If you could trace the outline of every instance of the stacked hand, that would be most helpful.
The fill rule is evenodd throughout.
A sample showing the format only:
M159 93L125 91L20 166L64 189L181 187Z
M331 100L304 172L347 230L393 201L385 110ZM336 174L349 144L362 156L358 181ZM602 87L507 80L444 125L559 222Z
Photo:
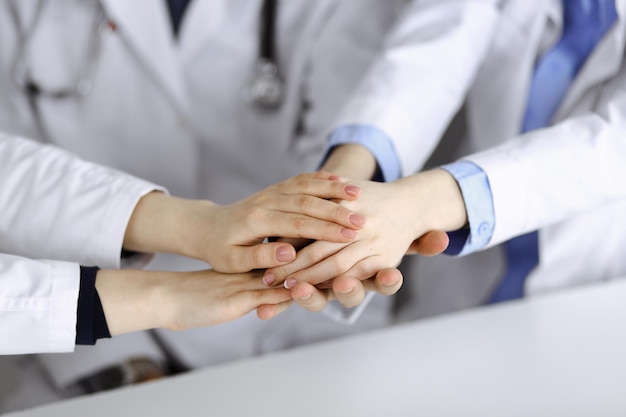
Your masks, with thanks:
M300 250L295 261L266 271L265 282L282 283L293 292L293 299L302 306L312 311L318 311L324 308L329 298L335 298L348 308L362 302L366 291L373 290L386 295L395 293L402 285L402 274L395 268L406 253L418 253L424 255L434 255L442 252L448 245L447 235L440 230L454 230L464 226L466 219L464 203L456 182L448 173L442 170L435 170L404 178L391 183L380 183L365 181L352 181L363 190L357 200L340 202L344 206L364 215L368 221L354 241L347 243L316 241ZM263 306L257 311L261 318L270 318L282 311L283 306Z
M244 272L260 268L268 268L294 261L296 251L290 244L278 242L263 243L264 239L271 236L311 239L345 243L353 240L365 222L364 217L330 200L337 199L350 201L357 198L360 192L358 187L338 181L337 177L328 173L312 173L299 175L267 188L234 204L223 206L204 200L188 200L170 197L160 193L153 193L143 198L137 206L127 229L124 245L126 249L142 252L163 252L174 253L206 261L216 270L222 272Z
M266 237L275 236L310 239L343 244L353 241L366 221L364 217L334 201L352 201L360 195L360 188L341 181L334 175L322 172L300 175L269 187L234 204L223 206L207 201L179 199L157 192L144 196L137 205L130 219L124 239L124 248L139 252L168 252L204 260L211 264L214 270L182 273L144 271L99 271L96 284L100 294L111 333L115 334L155 327L178 329L212 325L235 319L265 304L276 305L291 299L291 292L283 288L269 288L262 282L262 274L253 271L262 268L271 268L291 262L296 258L295 247L285 242L265 242Z
M395 293L402 284L402 274L395 268L406 253L433 255L441 252L448 246L447 234L436 230L455 230L466 223L464 203L454 179L446 171L434 170L388 183L355 180L348 183L329 173L303 174L267 188L234 204L221 206L208 201L183 200L156 192L144 197L137 206L130 220L124 242L127 249L146 252L168 252L206 260L215 270L181 273L138 272L135 280L121 279L111 272L103 271L98 277L97 286L104 296L103 305L113 333L156 327L176 329L211 325L235 319L255 309L259 318L268 319L285 310L293 300L310 311L320 311L332 297L348 307L362 303L366 291L375 291L387 295ZM311 242L296 253L295 247L304 241ZM265 242L269 236L282 239ZM268 268L263 275L253 271ZM132 296L148 292L149 297Z

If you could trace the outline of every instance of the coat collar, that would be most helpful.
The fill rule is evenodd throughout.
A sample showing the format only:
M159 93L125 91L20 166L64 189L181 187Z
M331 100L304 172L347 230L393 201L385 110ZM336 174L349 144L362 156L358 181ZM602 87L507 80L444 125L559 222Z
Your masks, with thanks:
M189 109L189 105L179 59L176 42L172 35L171 24L165 2L150 0L100 0L103 6L108 19L117 27L116 31L127 43L129 48L136 54L137 58L147 71L164 90L166 94L173 102L177 108L186 113Z

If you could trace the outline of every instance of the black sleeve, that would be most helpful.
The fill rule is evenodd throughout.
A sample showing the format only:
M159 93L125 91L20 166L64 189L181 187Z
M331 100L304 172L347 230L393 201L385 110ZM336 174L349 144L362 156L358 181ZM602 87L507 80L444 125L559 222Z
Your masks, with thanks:
M96 275L99 268L95 267L80 267L80 284L77 313L76 336L76 345L94 345L98 339L111 337L106 321L100 298L95 287Z

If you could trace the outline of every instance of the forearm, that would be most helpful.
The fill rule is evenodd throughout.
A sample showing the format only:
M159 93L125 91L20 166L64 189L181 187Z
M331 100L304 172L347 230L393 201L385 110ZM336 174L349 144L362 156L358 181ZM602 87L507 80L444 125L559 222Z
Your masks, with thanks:
M396 190L398 214L402 214L407 224L414 228L415 240L425 233L432 230L452 231L464 227L467 223L467 215L464 200L457 182L451 174L442 169L436 169L402 178L391 184Z
M134 270L99 270L96 277L96 289L100 298L105 315L107 325L112 336L130 332L162 327L167 327L165 317L169 308L167 298L163 291L167 283L167 278L172 278L175 273Z
M377 171L377 163L375 158L369 150L363 146L356 144L344 144L333 149L321 168L322 170L331 172L344 177L349 178L367 180L371 179Z
M292 238L320 239L336 242L346 242L352 240L365 221L360 216L338 205L332 200L351 200L357 198L359 193L358 187L335 180L328 173L309 173L299 175L269 187L240 201L227 206L220 206L206 200L189 200L172 197L157 192L146 195L139 201L129 221L124 239L124 247L129 250L144 252L167 252L203 260L220 272L241 272L276 266L292 260L295 255L293 248L284 243L276 242L264 244L263 240L271 235Z
M99 270L96 279L96 286L111 335L155 328L179 330L216 325L237 319L264 304L278 304L291 300L291 292L283 288L266 288L260 272L233 274L224 274L211 270L187 272L163 272L132 270Z
M202 235L197 228L208 225L196 221L199 212L208 211L217 206L209 201L199 200L188 200L169 196L160 192L153 192L140 199L129 221L124 238L124 248L133 251L147 253L166 252L201 259L203 254L197 251L203 246L198 240Z

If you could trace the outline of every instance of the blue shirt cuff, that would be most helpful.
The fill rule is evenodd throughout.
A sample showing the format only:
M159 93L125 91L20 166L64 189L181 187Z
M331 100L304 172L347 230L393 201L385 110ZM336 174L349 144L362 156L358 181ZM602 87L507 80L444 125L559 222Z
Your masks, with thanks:
M387 135L375 127L364 125L347 125L335 129L330 135L327 143L327 147L323 161L327 158L331 149L337 146L350 143L354 144L358 144L365 147L373 154L377 161L382 178L374 178L374 180L389 182L400 178L401 172L400 161L392 141Z
M452 255L465 255L482 249L490 242L495 226L495 218L493 198L488 178L485 172L477 165L468 161L459 161L441 167L453 175L459 186L466 205L469 227L449 233L450 243L445 253Z

